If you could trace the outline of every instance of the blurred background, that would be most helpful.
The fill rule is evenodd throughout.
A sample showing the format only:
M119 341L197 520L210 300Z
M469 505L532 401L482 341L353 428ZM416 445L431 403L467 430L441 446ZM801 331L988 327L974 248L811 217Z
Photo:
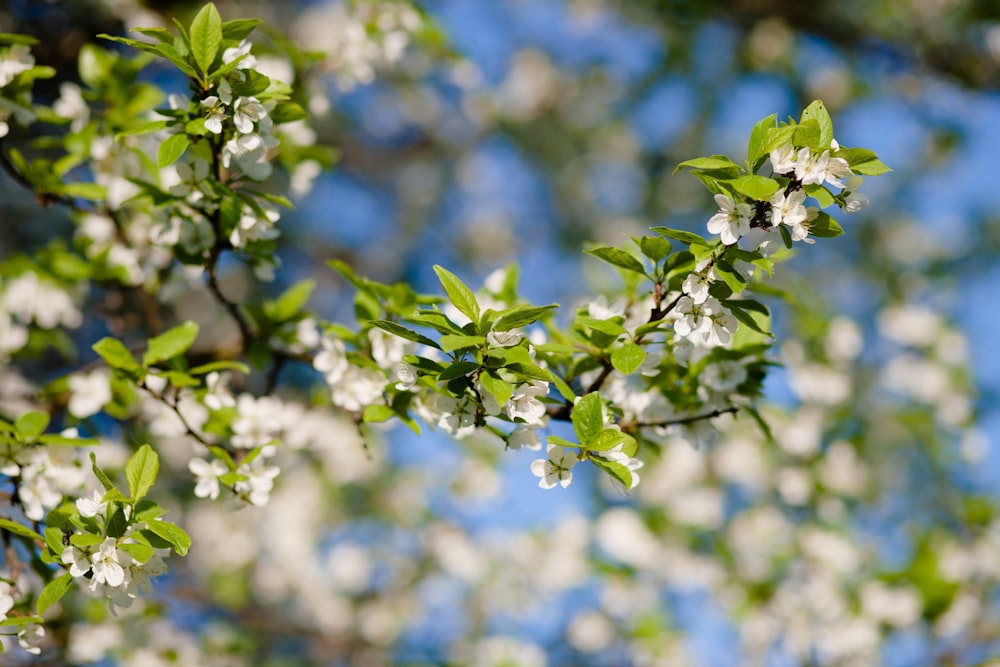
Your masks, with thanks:
M795 297L775 313L777 367L768 383L770 443L746 421L722 424L723 438L700 451L672 441L648 459L638 491L627 497L583 471L566 491L541 492L529 470L531 453L503 453L501 442L454 442L442 436L389 429L367 455L353 430L328 413L303 419L298 464L288 463L269 507L234 513L195 499L177 508L198 546L158 590L165 622L130 613L119 626L100 619L65 631L63 660L76 664L441 665L983 665L1000 652L997 598L1000 563L998 404L1000 364L997 348L1000 224L995 202L1000 133L1000 6L990 0L701 1L641 0L430 0L422 2L218 2L222 18L261 17L254 52L308 90L309 142L337 150L336 167L277 172L269 187L291 193L297 207L280 221L282 266L273 285L257 284L237 266L227 267L230 288L244 295L271 294L308 276L320 283L310 303L323 318L350 320L352 291L325 263L336 257L373 279L438 291L431 265L446 265L473 286L511 262L519 263L521 294L535 303L582 304L617 287L617 276L580 252L587 242L619 244L657 224L704 232L715 204L696 179L672 171L684 159L721 152L742 161L752 124L771 113L795 117L813 98L826 102L840 144L873 149L895 172L863 184L872 204L858 215L839 217L846 235L808 247L778 271L774 283ZM36 101L56 100L61 82L75 80L76 55L99 34L189 20L200 4L165 0L9 0L0 9L0 29L40 37L35 57L61 74L36 88ZM60 217L4 179L0 207L4 252L16 252L44 237L34 223ZM154 65L146 75L167 90L186 83ZM293 369L285 378L289 395L316 379ZM187 449L175 455L176 488L187 486Z

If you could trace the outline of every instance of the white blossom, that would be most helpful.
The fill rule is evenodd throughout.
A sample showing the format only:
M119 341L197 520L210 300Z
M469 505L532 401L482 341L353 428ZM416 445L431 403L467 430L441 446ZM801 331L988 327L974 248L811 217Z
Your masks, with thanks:
M494 347L499 347L503 348L515 346L523 339L525 333L520 329L510 329L512 330L502 331L491 330L486 336L488 344Z
M92 589L99 584L104 584L113 588L123 585L126 580L125 566L130 565L131 557L126 553L118 548L117 538L108 537L101 544L91 558L93 577L91 584Z
M19 74L33 68L35 64L35 60L28 46L20 44L14 44L0 58L0 89L8 84Z
M109 375L103 369L84 374L79 373L69 376L68 383L71 396L67 408L72 415L81 419L88 417L100 411L112 398Z
M525 449L537 451L541 449L541 440L536 429L530 425L521 423L517 425L507 438L507 447L510 449Z
M227 467L221 460L213 459L209 462L196 457L189 461L188 468L196 477L196 486L194 492L195 496L201 498L215 499L219 496L220 490L219 477L229 471Z
M707 223L708 231L713 234L719 234L722 241L725 245L731 245L736 243L740 237L750 232L750 222L753 216L753 210L749 204L745 202L736 203L731 196L723 194L716 194L714 198L720 209Z
M313 367L324 375L328 384L333 385L339 383L347 371L349 366L343 341L326 334L321 341L321 350L314 356Z
M383 403L383 393L387 380L386 376L380 371L370 368L362 368L350 365L342 378L338 383L331 385L331 396L333 404L345 410L352 412L363 410L366 406L378 403Z
M103 494L95 489L89 497L82 497L76 500L75 504L81 516L86 517L94 517L99 515L103 515L106 511L107 503L103 501Z
M540 479L538 486L543 489L551 489L558 485L567 488L572 483L572 471L578 460L576 455L572 450L548 442L546 450L547 458L534 460L531 465L531 472Z
M522 419L526 424L543 425L546 412L545 404L540 399L548 395L548 383L540 380L533 380L517 387L504 408L510 420Z
M250 449L267 445L273 441L282 428L281 415L281 403L276 397L266 396L256 398L249 394L243 393L236 400L237 417L233 419L231 427L234 434L231 440L233 446L239 448Z
M39 655L41 651L40 643L46 633L44 626L32 622L21 627L17 635L18 645L27 653L34 655Z

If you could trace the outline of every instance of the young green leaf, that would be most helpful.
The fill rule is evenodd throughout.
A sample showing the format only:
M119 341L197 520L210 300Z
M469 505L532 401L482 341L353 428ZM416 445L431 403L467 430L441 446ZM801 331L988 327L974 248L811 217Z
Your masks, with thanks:
M733 188L737 192L755 200L769 200L772 195L780 188L780 184L776 181L772 179L757 175L746 175L739 178L727 181Z
M283 322L292 318L299 313L306 303L315 286L315 281L311 279L305 279L293 285L286 290L274 301L264 302L264 312L272 322Z
M127 373L138 371L140 366L131 353L122 342L114 338L106 337L93 344L92 349L99 354L110 367L124 371Z
M451 302L458 310L472 321L478 323L480 319L480 307L474 294L459 278L446 269L438 265L434 265L434 270Z
M669 241L661 236L643 236L639 241L639 247L643 254L655 263L669 256L671 249L671 245Z
M724 169L738 166L731 159L723 155L715 155L708 157L701 157L688 160L678 164L673 173L675 174L685 168L689 168L699 170L705 170Z
M526 326L533 323L558 307L558 303L544 306L516 306L510 309L503 311L493 324L492 329L496 331L508 331L515 328Z
M823 238L835 237L843 234L844 230L835 219L825 212L820 211L812 221L809 226L809 233L813 236Z
M772 114L757 122L752 129L748 147L748 162L751 167L751 173L754 173L759 166L758 161L762 162L767 153L764 149L765 144L769 130L777 126L777 114Z
M632 342L629 342L624 345L613 352L611 356L612 363L616 370L625 375L629 375L635 372L641 365L644 362L646 354L642 347Z
M585 448L592 451L608 451L635 439L616 428L605 428L599 432L590 440L585 443Z
M110 479L99 467L96 462L96 456L92 451L90 454L90 458L92 465L92 470L106 491L110 491L116 488Z
M36 604L36 610L38 615L42 615L49 608L64 596L71 586L73 578L69 572L67 572L51 580L42 590L39 594Z
M622 249L611 246L602 246L586 250L585 252L617 267L633 272L645 275L645 267L640 261L630 254Z
M429 347L441 349L437 342L395 322L384 320L374 320L370 322L375 327L409 341L420 343Z
M188 147L190 143L188 136L184 133L178 133L172 135L162 142L157 151L157 166L161 169L175 162L181 157Z
M484 336L452 335L441 335L440 342L440 349L449 352L465 349L480 347L486 345L486 339Z
M800 119L800 123L804 123L811 119L817 122L819 129L819 135L818 146L821 148L829 147L833 138L833 130L832 121L828 112L824 104L821 100L815 100L809 104L803 112Z
M43 540L41 535L27 527L14 521L4 518L0 518L0 530L6 531L18 535L42 542Z
M438 380L443 382L465 376L479 368L478 364L468 361L457 361L452 364L442 371L438 377Z
M238 41L242 40L250 34L261 21L260 19L252 18L245 18L227 21L222 24L222 33L223 39Z
M708 241L701 236L695 233L683 230L672 229L667 227L660 226L651 228L651 230L666 237L680 242L686 245L708 245Z
M389 405L373 404L365 407L362 416L362 421L368 423L377 423L384 422L395 416L394 410Z
M181 556L186 556L191 545L191 540L187 533L180 527L172 523L160 520L148 521L147 528L172 544L176 553Z
M158 454L147 444L143 444L133 455L126 464L126 477L131 498L133 503L144 497L152 486L157 476L159 468Z
M604 427L604 417L603 402L598 392L592 392L577 400L572 410L571 419L574 431L581 443L586 443L593 439Z
M623 464L608 460L598 456L589 458L595 465L605 471L614 479L621 483L626 490L632 488L633 479L631 471Z
M24 414L18 417L14 425L17 432L21 437L24 442L33 442L44 432L50 421L50 414L38 411L33 411Z
M148 347L143 356L143 364L147 366L176 357L184 352L193 344L197 337L199 329L198 325L190 320L167 331L149 340Z
M190 27L190 38L192 54L201 73L207 75L220 47L223 37L222 21L218 11L213 3L207 3L194 18Z
M507 382L501 378L493 374L496 371L480 373L479 380L485 390L489 392L500 406L506 404L513 394L513 387Z

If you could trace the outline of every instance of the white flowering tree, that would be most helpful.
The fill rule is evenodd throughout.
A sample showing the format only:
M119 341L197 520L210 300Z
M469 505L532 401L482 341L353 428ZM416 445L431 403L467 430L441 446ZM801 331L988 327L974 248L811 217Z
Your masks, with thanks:
M36 201L15 223L26 232L0 262L0 479L2 483L0 609L11 661L87 664L452 664L456 665L685 664L684 625L661 596L704 592L739 632L741 658L749 664L875 664L883 647L908 636L957 665L996 638L993 506L971 495L945 506L960 513L913 524L907 548L893 555L869 542L879 505L906 496L896 470L905 445L960 440L970 417L960 335L933 312L903 304L884 309L878 326L900 349L882 373L903 401L887 401L862 350L863 331L854 320L830 314L804 285L781 282L788 260L845 233L838 219L868 211L861 179L890 171L871 150L841 146L824 102L814 100L794 119L769 115L747 129L745 153L692 158L676 166L715 198L690 230L651 223L619 244L590 243L585 252L616 281L599 294L580 291L575 307L527 300L515 262L470 287L453 270L434 264L435 287L367 278L345 253L304 272L282 257L292 203L336 163L338 145L317 140L317 118L333 113L324 87L366 85L412 50L462 65L442 44L431 17L405 2L336 7L336 48L302 48L250 18L225 17L210 3L186 21L110 36L79 51L79 83L63 82L57 99L41 104L32 90L58 72L35 63L29 36L0 33L0 153L7 184ZM498 468L545 490L536 512L583 485L580 514L537 529L478 534L453 509L476 501L503 513ZM783 363L797 400L794 407L766 402L764 382ZM336 278L353 293L353 311L322 308L323 288ZM443 433L460 443L458 472L447 474L432 445ZM520 615L557 630L528 630L510 621ZM392 441L406 442L415 465L393 454ZM948 458L931 451L926 461L941 466Z

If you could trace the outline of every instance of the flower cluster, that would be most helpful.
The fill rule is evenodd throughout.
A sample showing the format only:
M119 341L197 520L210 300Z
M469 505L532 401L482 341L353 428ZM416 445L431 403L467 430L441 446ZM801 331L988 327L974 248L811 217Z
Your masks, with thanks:
M89 578L87 589L109 599L112 607L130 607L141 591L152 592L150 579L166 573L167 567L163 558L169 554L170 548L155 549L135 538L136 534L147 529L146 522L132 522L121 536L101 539L90 533L85 534L88 538L65 548L61 554L61 562L68 565L69 574L75 578ZM80 497L75 503L81 518L92 519L107 528L110 521L109 508L112 504L102 500L102 494L96 491L89 496ZM127 504L122 508L126 520L131 509Z

